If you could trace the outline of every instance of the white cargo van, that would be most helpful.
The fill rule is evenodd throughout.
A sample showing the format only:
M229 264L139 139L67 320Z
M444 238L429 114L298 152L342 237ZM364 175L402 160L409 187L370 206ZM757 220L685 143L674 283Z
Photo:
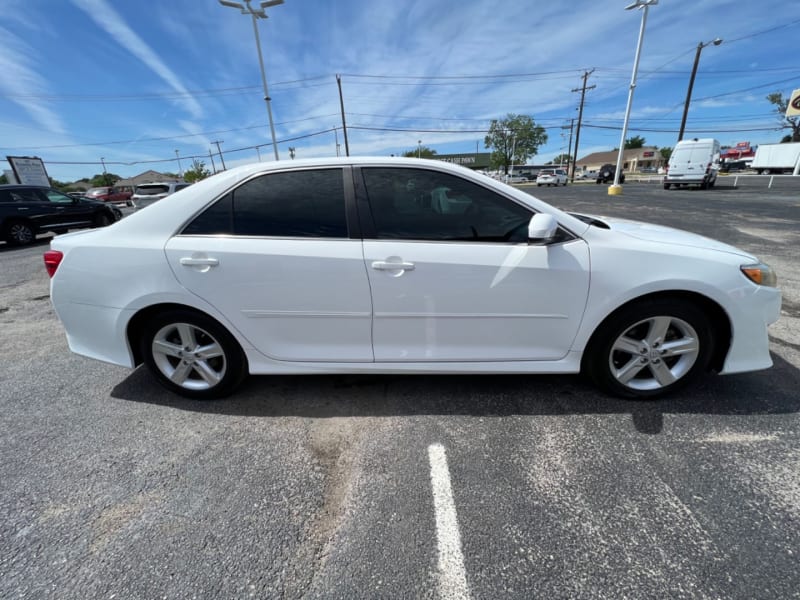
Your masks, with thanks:
M697 185L703 190L714 186L719 168L720 154L720 142L714 138L696 139L684 140L677 143L670 157L666 173L663 181L664 189L669 189L673 184L676 188L685 185Z

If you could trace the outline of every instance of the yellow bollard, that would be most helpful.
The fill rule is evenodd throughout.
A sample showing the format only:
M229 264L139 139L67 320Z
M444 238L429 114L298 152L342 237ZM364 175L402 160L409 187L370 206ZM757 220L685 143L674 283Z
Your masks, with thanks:
M623 190L622 185L611 185L608 189L608 195L621 195L623 194Z

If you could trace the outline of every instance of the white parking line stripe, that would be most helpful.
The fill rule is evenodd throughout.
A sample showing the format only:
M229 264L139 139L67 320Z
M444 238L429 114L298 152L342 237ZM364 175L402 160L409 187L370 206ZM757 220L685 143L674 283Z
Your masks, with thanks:
M445 450L442 445L434 444L428 448L436 522L438 551L439 595L443 600L471 598L467 584L456 511L452 491Z

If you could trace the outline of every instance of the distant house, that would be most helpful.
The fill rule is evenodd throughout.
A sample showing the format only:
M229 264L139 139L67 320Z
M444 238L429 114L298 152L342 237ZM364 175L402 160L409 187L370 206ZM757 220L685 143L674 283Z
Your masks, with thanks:
M623 151L623 171L634 172L645 170L656 169L664 165L664 160L657 147L652 146L633 149L627 149ZM592 153L576 161L576 172L583 171L596 171L605 164L616 164L619 151L617 150Z
M117 181L114 187L122 188L128 191L133 191L137 185L147 183L170 182L178 181L182 181L182 179L168 176L153 170L149 170L135 176Z

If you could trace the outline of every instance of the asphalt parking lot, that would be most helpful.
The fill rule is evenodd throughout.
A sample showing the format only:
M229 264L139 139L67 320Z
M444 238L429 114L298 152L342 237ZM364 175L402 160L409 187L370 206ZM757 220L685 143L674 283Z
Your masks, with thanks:
M166 393L141 369L132 372L72 355L49 303L48 279L40 258L47 241L25 248L0 247L0 528L0 598L800 598L800 253L800 182L795 178L738 178L727 177L714 190L664 190L656 183L627 183L622 196L607 196L605 185L584 184L558 188L519 187L563 209L656 222L701 233L749 250L776 268L784 295L782 318L771 330L772 370L724 377L708 375L694 389L664 400L639 404L608 398L577 376L336 376L251 378L236 396L223 402L195 403Z

